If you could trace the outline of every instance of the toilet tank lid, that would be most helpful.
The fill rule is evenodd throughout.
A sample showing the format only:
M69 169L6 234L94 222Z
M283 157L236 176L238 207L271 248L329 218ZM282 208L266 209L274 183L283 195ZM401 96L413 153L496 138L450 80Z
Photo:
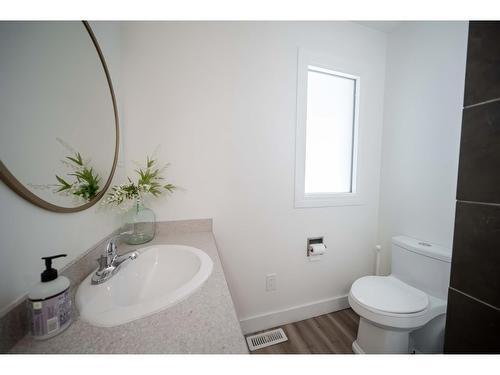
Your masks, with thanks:
M446 262L451 262L451 250L447 248L429 242L416 239L404 236L396 236L392 238L392 243L407 250L429 257L440 260Z

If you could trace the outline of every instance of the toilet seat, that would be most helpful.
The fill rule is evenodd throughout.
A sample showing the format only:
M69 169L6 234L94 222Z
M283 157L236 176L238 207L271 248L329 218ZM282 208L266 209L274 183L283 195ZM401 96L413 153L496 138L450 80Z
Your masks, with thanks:
M399 315L416 314L425 310L429 304L429 299L427 294L407 284L392 276L366 276L355 281L352 285L350 295L356 302L372 312L383 315Z
M357 314L366 319L379 326L391 329L415 329L423 326L437 315L445 313L446 309L446 301L432 296L403 282L394 276L365 276L355 281L352 286L348 298L349 304Z

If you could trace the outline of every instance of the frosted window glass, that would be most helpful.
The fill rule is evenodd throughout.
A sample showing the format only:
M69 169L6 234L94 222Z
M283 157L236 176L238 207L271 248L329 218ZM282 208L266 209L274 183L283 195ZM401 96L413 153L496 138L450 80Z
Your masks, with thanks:
M323 69L310 67L308 71L307 86L306 156L305 161L305 194L324 193L347 193L352 192L352 172L354 117L356 80L329 73Z

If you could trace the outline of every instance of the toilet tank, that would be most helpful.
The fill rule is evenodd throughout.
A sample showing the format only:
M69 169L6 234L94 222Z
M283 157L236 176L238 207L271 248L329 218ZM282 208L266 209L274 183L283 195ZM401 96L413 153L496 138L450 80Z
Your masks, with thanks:
M408 284L417 288L433 296L446 300L450 277L451 255L451 250L434 244L408 237L402 236L397 236L392 238L392 248L391 263L392 275Z

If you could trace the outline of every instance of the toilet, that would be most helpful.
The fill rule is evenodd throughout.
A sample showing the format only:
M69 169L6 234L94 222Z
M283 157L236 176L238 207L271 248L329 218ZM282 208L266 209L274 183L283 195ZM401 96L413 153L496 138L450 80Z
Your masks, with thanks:
M451 250L423 241L403 236L392 237L392 253L391 257L392 273L388 276L366 276L356 280L352 285L348 298L350 306L360 317L357 339L352 344L353 351L358 354L369 353L384 353L389 354L406 353L442 353L443 346L447 293L450 275Z

